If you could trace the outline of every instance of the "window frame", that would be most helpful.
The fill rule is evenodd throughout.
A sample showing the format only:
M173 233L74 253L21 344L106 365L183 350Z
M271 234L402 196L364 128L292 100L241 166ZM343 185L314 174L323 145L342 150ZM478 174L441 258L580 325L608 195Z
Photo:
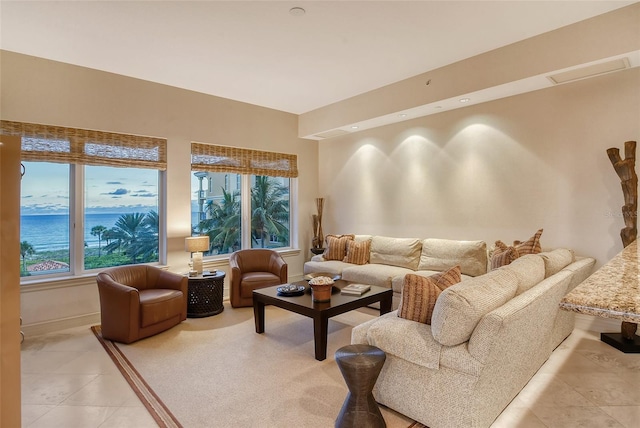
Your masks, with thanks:
M84 233L85 213L85 165L146 169L155 170L157 174L158 250L158 261L139 264L162 265L167 263L167 205L166 201L167 181L167 140L162 138L56 126L0 120L0 134L21 137L21 160L25 162L45 162L69 165L69 271L20 277L20 286L60 279L70 279L92 275L105 268L85 269Z
M110 267L104 267L89 269L84 269L85 258L84 243L85 199L84 195L85 189L85 165L69 164L69 272L62 272L20 277L20 286L34 284L48 280L63 279L93 275ZM166 171L156 170L158 177L158 215L159 219L158 242L158 262L139 263L135 265L152 265L157 266L166 265L167 261L166 240L167 233L166 228ZM121 266L134 266L132 265L117 265Z
M196 142L191 142L191 175L195 172L234 173L240 178L241 228L241 249L251 249L251 176L266 176L283 177L289 179L289 246L283 247L271 248L275 251L282 253L290 251L299 251L298 240L298 184L297 155L271 152ZM226 254L206 255L205 260L212 262L228 259L230 254Z

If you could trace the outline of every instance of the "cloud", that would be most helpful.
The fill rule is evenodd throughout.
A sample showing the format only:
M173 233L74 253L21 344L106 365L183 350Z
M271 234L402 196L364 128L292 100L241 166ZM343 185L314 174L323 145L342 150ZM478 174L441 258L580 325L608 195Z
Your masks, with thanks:
M146 191L148 190L138 190L133 193L131 193L131 196L136 197L152 198L157 196L157 193Z
M123 183L119 181L109 181L111 182L107 182L106 184L113 185L119 185Z
M122 188L119 188L115 190L116 191L106 193L106 194L116 196L120 196L128 194L130 192L126 189Z

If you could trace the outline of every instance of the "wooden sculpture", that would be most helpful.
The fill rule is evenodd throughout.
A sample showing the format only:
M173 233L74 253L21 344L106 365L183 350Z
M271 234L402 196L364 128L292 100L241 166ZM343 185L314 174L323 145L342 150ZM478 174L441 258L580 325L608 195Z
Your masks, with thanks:
M620 234L623 242L623 246L625 247L635 240L637 235L637 189L638 179L635 170L635 157L636 141L627 141L624 146L625 150L625 159L621 159L618 148L611 148L607 149L608 156L614 168L621 180L621 184L625 203L622 208L622 212L625 225Z
M313 215L313 225L314 237L312 241L312 248L316 248L318 249L323 248L323 244L324 238L322 228L323 198L316 198L317 215Z
M622 211L625 227L619 232L625 248L636 239L637 233L637 213L638 179L635 170L635 161L636 141L628 141L624 143L625 155L625 159L621 159L618 148L611 148L607 149L608 156L616 172L620 178L625 203L622 208ZM636 323L622 321L621 330L622 337L629 340L633 340L638 326Z

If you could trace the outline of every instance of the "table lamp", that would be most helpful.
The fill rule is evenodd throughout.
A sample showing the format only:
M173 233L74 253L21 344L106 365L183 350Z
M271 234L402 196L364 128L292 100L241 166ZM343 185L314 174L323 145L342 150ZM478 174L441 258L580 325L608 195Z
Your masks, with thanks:
M192 269L197 272L198 275L202 274L203 270L203 256L202 251L209 251L209 236L205 235L206 236L201 236L187 237L185 240L185 251L192 253Z

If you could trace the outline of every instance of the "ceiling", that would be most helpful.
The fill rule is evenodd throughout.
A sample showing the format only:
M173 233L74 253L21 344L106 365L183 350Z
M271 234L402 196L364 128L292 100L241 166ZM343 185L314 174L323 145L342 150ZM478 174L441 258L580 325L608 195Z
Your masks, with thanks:
M304 113L466 58L634 3L630 1L251 1L65 1L10 1L0 0L0 48L7 50L120 74L298 114ZM307 12L297 17L289 11L299 6Z

